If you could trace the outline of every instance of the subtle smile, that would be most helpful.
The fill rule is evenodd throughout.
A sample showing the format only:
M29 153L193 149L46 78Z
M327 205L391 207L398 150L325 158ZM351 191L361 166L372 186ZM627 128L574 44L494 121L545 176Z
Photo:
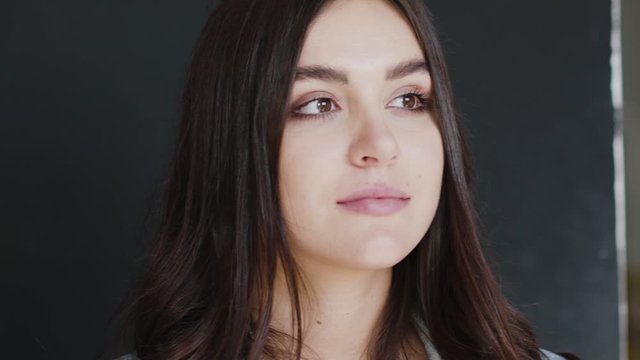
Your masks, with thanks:
M397 189L388 186L384 184L380 184L367 187L353 193L337 202L338 205L348 210L368 215L381 216L389 215L399 211L408 205L410 198L407 194Z

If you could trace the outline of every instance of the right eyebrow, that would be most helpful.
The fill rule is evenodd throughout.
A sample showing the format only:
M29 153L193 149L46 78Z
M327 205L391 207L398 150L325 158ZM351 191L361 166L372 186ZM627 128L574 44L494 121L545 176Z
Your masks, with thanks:
M318 65L312 65L310 66L297 67L295 75L295 80L315 79L325 81L333 82L337 82L343 84L348 84L348 79L347 74L344 72L330 67Z

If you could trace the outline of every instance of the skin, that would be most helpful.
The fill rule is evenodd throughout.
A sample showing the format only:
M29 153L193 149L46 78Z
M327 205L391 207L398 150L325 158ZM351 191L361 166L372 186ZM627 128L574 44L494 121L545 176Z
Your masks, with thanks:
M403 62L425 58L409 23L389 4L380 0L338 0L328 5L310 25L297 68L319 65L345 72L347 82L309 78L297 79L293 85L288 105L290 110L282 140L279 171L283 213L293 254L303 272L305 284L309 291L303 310L306 352L323 359L361 359L371 331L388 295L392 268L412 251L423 237L432 222L440 196L444 159L441 135L430 111L410 111L422 105L416 97L406 93L417 92L430 96L431 82L427 69L421 69L392 80L385 80L388 70ZM399 189L410 196L409 204L397 213L381 216L368 215L347 210L336 201L366 186L380 183ZM276 305L272 322L275 327L290 331L291 310L282 276L276 278ZM326 115L300 119L299 113ZM310 101L319 97L325 100Z

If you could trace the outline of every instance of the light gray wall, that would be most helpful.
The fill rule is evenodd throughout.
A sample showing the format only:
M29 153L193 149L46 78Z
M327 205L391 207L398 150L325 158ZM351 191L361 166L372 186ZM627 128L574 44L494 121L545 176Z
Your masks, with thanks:
M622 36L623 68L623 101L625 161L627 244L629 286L628 290L629 304L629 327L630 359L640 359L640 0L622 0Z

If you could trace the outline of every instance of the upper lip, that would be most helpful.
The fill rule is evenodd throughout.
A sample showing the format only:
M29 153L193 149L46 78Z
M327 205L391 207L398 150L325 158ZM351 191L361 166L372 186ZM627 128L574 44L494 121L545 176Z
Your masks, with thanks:
M363 199L368 198L377 198L381 199L386 198L390 198L409 199L410 197L405 193L395 188L389 186L385 184L378 184L363 188L354 192L350 194L346 197L339 200L338 199L338 203L344 203Z

